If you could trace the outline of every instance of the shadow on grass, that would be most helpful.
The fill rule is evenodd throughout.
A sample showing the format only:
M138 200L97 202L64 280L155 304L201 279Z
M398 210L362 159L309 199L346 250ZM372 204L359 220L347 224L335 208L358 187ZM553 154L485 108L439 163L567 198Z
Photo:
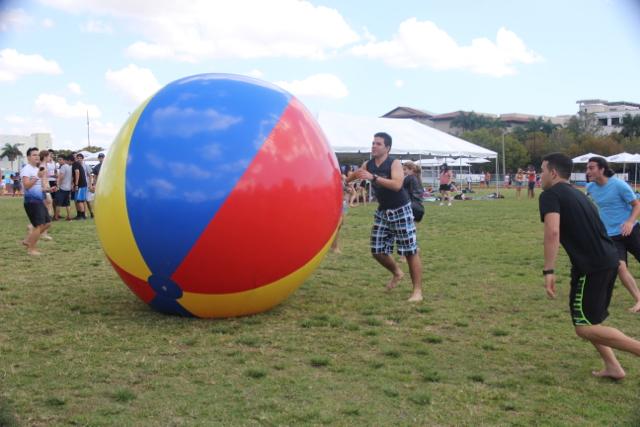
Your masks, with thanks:
M17 420L13 414L13 412L10 407L9 403L5 399L5 398L0 396L0 426L5 427L11 427L18 426Z

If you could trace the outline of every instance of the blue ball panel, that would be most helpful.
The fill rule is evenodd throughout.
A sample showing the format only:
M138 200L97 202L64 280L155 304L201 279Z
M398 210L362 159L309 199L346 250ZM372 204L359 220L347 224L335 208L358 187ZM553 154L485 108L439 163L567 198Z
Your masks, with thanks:
M170 277L224 202L280 118L290 99L290 95L277 87L250 78L221 74L212 75L208 74L178 80L166 86L152 98L143 112L132 135L126 171L126 194L127 210L136 243L145 261L154 275Z

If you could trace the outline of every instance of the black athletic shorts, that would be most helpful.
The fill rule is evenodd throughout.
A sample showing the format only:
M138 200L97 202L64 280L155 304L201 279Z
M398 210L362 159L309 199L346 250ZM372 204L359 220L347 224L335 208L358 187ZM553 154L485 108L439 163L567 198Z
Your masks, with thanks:
M627 236L620 235L611 237L618 251L619 259L623 261L628 264L627 259L627 252L631 253L640 263L640 224L637 223L633 228L631 234Z
M608 307L610 302L615 281L616 281L618 266L612 268L595 272L584 274L572 268L571 277L571 287L569 304L573 323L576 326L581 326L596 325L601 323L608 317Z
M451 191L451 184L440 184L439 189L440 192L447 192Z
M534 182L528 182L528 189L530 190L534 190L535 186L536 183Z
M70 206L70 195L71 191L62 190L58 190L55 195L55 201L56 205L62 207L66 207Z
M38 202L30 202L24 203L24 207L31 224L35 227L46 224L51 222L51 218L46 207L42 201Z

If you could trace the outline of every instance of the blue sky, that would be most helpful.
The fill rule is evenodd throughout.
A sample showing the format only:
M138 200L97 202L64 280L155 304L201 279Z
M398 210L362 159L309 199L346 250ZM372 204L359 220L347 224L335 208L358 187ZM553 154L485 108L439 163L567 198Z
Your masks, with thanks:
M129 114L146 97L169 82L189 75L210 72L247 74L279 84L299 97L312 112L327 111L379 116L401 104L440 113L464 109L497 114L514 112L545 115L574 114L578 99L596 98L640 102L640 7L635 0L498 1L478 0L370 2L362 1L235 0L231 2L211 0L83 0L0 1L0 134L53 133L54 148L78 148L86 145L86 110L91 118L92 144L107 147Z

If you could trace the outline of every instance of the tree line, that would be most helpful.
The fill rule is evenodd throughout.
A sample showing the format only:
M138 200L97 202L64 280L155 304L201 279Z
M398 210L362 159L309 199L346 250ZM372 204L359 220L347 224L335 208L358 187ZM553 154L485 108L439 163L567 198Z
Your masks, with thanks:
M498 153L499 162L502 166L502 141L504 136L505 163L507 171L512 173L531 164L539 170L542 157L551 152L562 152L573 158L574 157L591 152L606 156L617 154L624 151L631 153L640 153L640 115L634 116L627 114L623 118L621 131L607 135L602 134L602 128L594 114L580 113L570 119L564 128L540 117L508 131L506 124L498 119L484 116L472 112L462 114L451 122L451 126L462 131L461 138ZM488 164L483 167L490 170L492 165Z

